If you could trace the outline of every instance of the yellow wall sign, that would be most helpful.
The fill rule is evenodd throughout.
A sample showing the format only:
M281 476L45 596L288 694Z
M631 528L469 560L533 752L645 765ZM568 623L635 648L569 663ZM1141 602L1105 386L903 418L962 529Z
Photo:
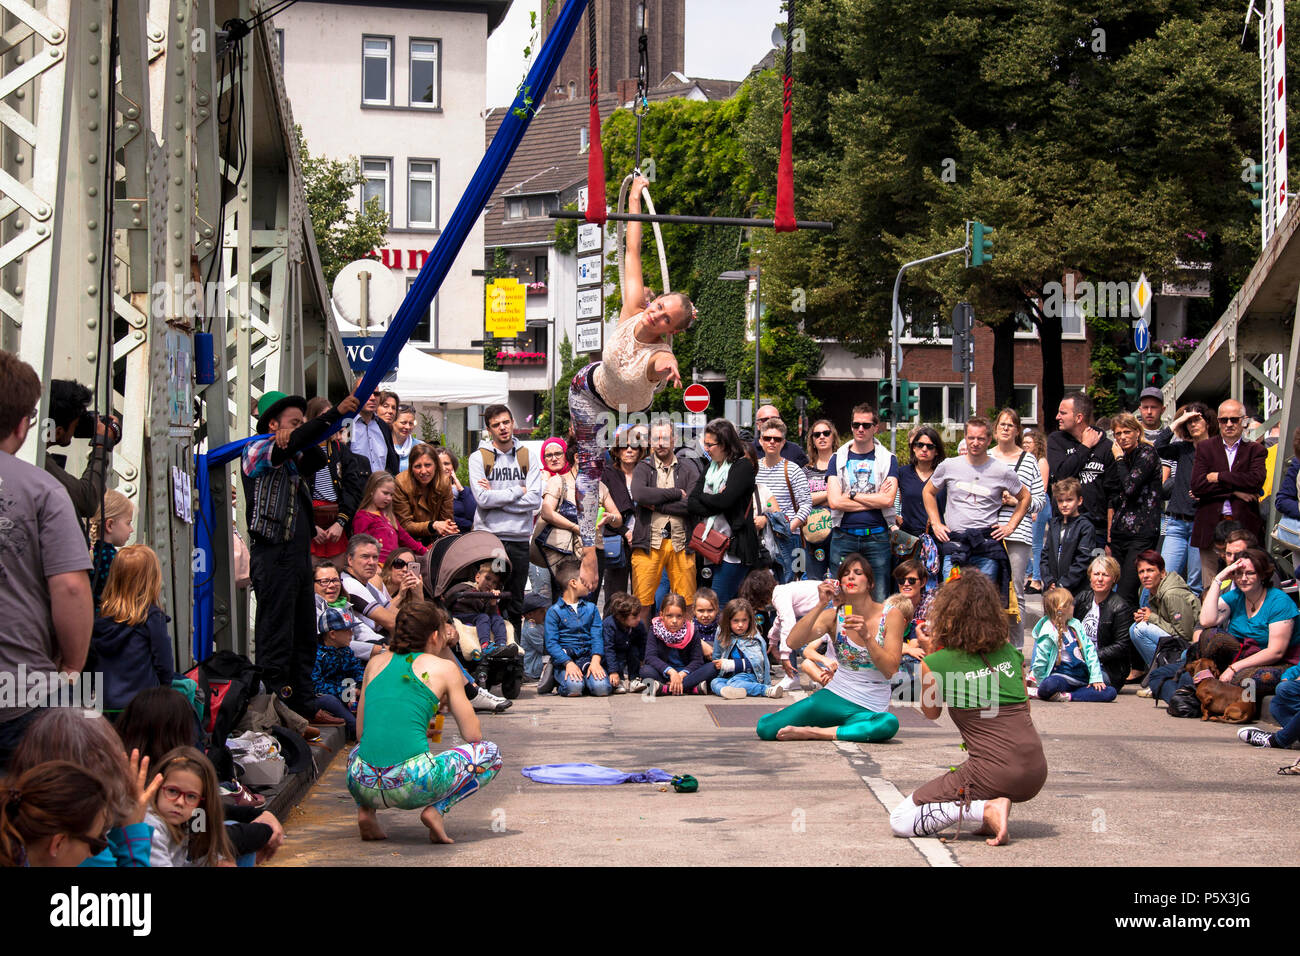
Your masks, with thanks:
M485 324L486 331L495 337L509 338L523 334L526 326L525 313L526 287L516 278L499 278L486 285Z

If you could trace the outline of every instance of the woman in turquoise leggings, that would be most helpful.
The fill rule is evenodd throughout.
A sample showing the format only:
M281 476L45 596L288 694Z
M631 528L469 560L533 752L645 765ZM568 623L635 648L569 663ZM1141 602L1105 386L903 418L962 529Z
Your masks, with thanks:
M373 653L366 668L355 728L360 741L348 760L348 789L357 804L360 835L366 841L386 838L375 811L386 808L421 809L421 820L429 830L431 843L452 843L441 818L456 803L487 785L499 771L503 761L495 744L483 740L478 719L464 692L465 679L455 663L440 656L452 629L442 608L430 602L416 602L400 610L388 650ZM441 740L440 704L445 703L455 720L464 745L438 752L430 747Z
M782 710L758 719L757 734L763 740L842 740L860 743L886 741L896 734L899 720L887 710L890 702L890 679L900 667L902 639L908 622L899 610L886 608L872 599L874 581L871 567L863 556L854 552L843 559L838 572L838 582L822 582L818 593L829 606L801 618L786 639L792 651L828 634L833 648L832 677L825 687L809 697Z

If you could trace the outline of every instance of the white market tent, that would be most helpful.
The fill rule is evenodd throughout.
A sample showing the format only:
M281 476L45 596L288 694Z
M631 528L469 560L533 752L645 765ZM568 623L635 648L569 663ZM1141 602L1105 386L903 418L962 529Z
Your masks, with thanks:
M395 378L386 381L385 386L398 394L404 403L421 403L440 404L450 408L508 402L509 376L504 372L494 372L471 368L429 355L416 347L408 345L401 351Z

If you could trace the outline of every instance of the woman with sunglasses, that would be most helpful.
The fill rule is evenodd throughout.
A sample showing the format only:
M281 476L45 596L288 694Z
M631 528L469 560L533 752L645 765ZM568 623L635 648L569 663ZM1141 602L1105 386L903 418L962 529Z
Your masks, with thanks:
M829 511L826 486L836 451L840 443L838 433L830 419L823 418L814 421L810 429L806 449L809 460L804 469L812 500L812 511L803 531L805 554L805 580L821 580L827 578L828 566Z
M102 853L109 843L105 835L109 821L109 800L102 783L88 771L68 761L50 761L31 768L19 776L9 778L0 789L0 867L77 867L89 857Z
M929 425L922 425L911 432L909 443L910 458L909 463L899 468L899 496L901 507L896 519L902 529L909 534L919 537L928 532L928 520L923 501L922 490L938 466L945 458L945 448L939 433ZM940 514L944 513L946 505L946 488L937 495Z

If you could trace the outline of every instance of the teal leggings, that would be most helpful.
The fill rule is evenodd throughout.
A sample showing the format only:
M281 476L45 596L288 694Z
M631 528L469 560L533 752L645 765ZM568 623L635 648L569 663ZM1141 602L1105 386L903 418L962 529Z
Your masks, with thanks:
M837 727L836 739L861 743L887 741L897 734L899 724L896 716L888 712L875 712L854 704L830 690L822 688L814 694L775 713L765 715L757 721L757 735L764 740L775 740L778 730L787 726Z

